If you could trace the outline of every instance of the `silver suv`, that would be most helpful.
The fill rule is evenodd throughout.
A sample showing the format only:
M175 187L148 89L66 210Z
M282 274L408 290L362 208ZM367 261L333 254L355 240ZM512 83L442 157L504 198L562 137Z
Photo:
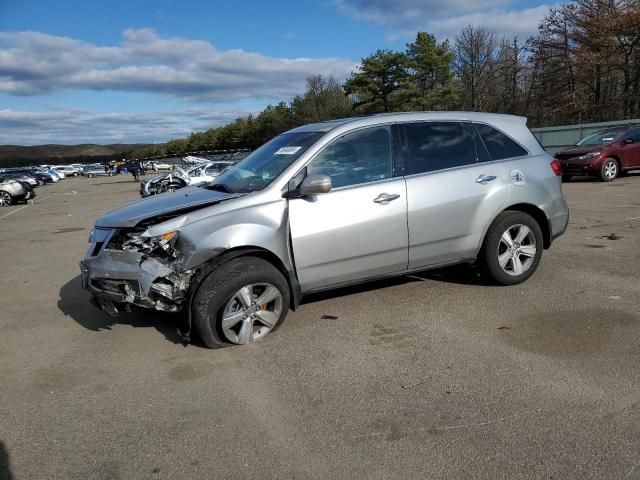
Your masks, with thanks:
M478 262L493 282L505 285L520 283L533 275L546 248L567 229L568 209L561 191L561 167L541 147L526 126L526 118L492 114L439 112L386 114L337 120L303 126L277 136L203 188L193 187L140 200L100 217L91 234L89 251L81 265L83 285L91 291L104 311L112 315L131 305L166 311L184 311L207 347L219 347L256 341L277 327L305 294L384 277L466 262Z

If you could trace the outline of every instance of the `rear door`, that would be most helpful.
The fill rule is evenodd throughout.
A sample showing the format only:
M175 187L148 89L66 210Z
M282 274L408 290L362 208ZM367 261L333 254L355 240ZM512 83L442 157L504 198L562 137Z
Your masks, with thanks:
M332 191L306 198L298 198L289 200L289 213L291 237L296 268L303 291L321 288L401 271L408 267L407 198L404 178L398 176L394 167L397 151L394 125L381 125L352 131L336 139L315 156L307 166L307 173L327 175L332 178Z
M506 181L498 174L477 134L470 123L458 122L418 122L402 124L404 140L404 172L407 185L409 242L409 269L446 263L473 257L478 249L486 225L502 207L506 198Z

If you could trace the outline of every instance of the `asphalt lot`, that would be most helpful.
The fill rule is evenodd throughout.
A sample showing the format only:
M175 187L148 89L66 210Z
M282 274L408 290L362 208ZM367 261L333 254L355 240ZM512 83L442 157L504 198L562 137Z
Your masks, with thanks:
M176 316L136 312L112 319L95 309L80 286L78 262L85 253L90 228L98 215L139 196L131 176L67 180L39 189L35 204L0 209L0 480L7 454L11 473L16 479L265 478L640 478L640 174L610 182L576 181L563 187L572 211L569 231L546 252L536 275L522 286L488 287L471 267L459 267L337 291L308 299L276 333L253 345L213 351L194 345L184 348L176 334Z

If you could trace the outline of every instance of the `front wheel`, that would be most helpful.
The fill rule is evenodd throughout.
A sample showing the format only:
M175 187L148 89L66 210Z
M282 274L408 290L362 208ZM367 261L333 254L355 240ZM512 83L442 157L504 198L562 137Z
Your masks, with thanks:
M12 205L13 201L13 197L9 193L4 191L0 191L0 207L3 207Z
M279 270L269 262L257 257L241 257L227 261L207 276L199 287L194 298L192 309L195 326L204 344L211 349L250 343L259 340L275 329L282 323L288 312L290 299L290 294L287 281Z
M602 181L607 182L613 181L619 174L619 167L618 163L615 159L611 158L607 158L603 163L600 170L600 177Z
M529 278L536 270L540 262L543 249L543 238L540 226L533 217L523 212L515 211L504 211L496 218L486 234L485 241L480 255L480 259L488 275L500 285L511 285L523 282Z

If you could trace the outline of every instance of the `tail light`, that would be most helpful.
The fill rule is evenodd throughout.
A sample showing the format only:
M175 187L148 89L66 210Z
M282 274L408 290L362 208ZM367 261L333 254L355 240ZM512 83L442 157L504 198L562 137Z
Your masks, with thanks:
M550 164L551 169L553 170L556 176L562 176L562 168L560 163L557 159L553 159L553 160Z

